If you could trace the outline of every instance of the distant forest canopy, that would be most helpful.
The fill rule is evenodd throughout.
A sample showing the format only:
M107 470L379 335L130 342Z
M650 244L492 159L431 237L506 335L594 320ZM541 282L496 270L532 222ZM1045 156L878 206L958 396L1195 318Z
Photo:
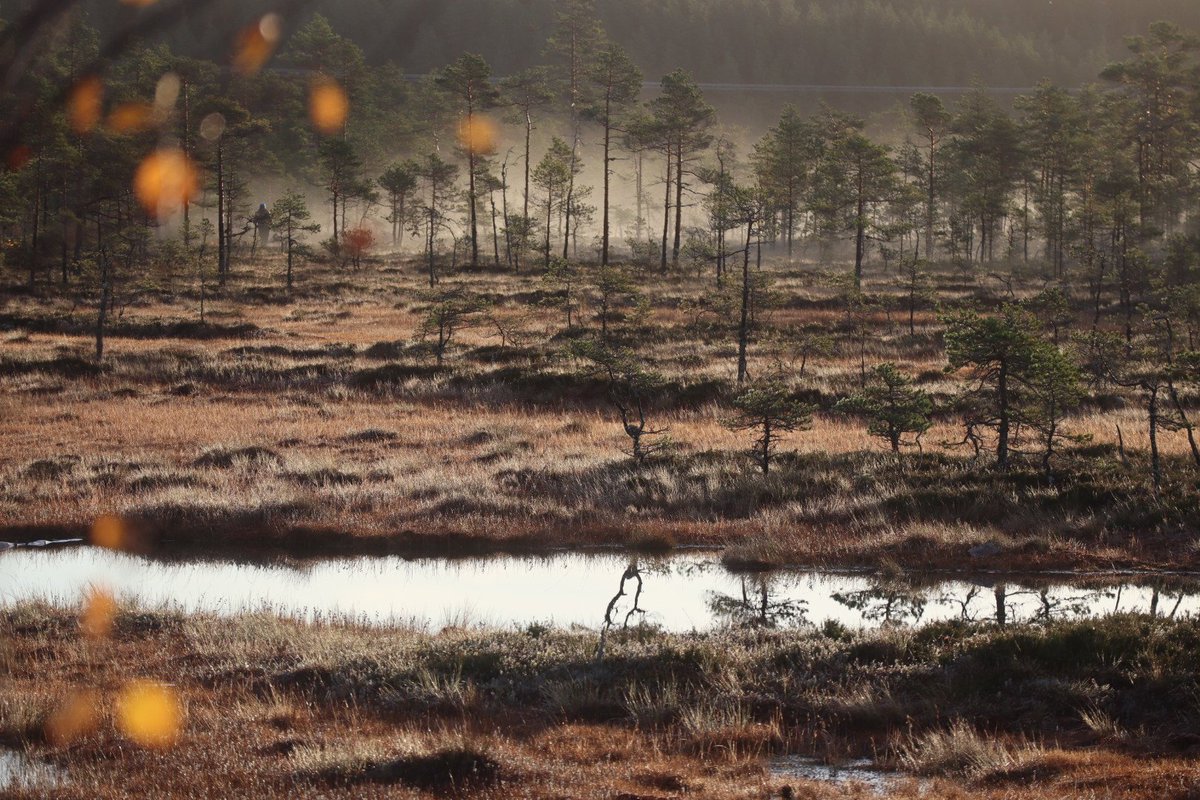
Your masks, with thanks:
M610 38L627 49L647 76L657 76L682 67L702 82L935 86L961 85L976 81L988 86L1029 87L1044 79L1071 85L1093 81L1102 67L1123 53L1125 36L1145 30L1153 21L1168 20L1190 29L1200 28L1200 2L1193 0L810 0L600 0L596 9ZM371 64L393 63L413 73L441 67L464 51L480 53L500 76L538 64L554 22L555 0L316 0L303 4L304 15L288 22L298 27L315 12L327 17L336 31L360 46ZM166 35L173 52L212 59L227 51L230 19L250 19L273 8L269 0L218 0ZM89 0L93 25L114 24L110 0Z

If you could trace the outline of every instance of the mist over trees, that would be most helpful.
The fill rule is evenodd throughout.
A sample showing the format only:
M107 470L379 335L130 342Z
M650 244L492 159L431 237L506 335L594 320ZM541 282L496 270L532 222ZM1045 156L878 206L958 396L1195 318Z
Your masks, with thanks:
M1080 370L1145 395L1152 430L1193 430L1176 384L1193 381L1200 260L1200 37L1173 23L1155 22L1084 88L1042 83L1007 104L981 86L954 98L915 92L898 129L881 138L862 118L825 104L812 115L786 105L762 136L732 129L689 70L674 67L646 92L637 59L618 44L591 0L558 3L534 67L504 76L482 54L464 53L420 77L374 61L319 13L285 36L279 16L270 13L243 31L231 68L175 54L163 43L133 47L103 72L78 74L78 65L94 62L104 36L74 14L8 96L11 129L20 136L0 185L0 223L8 262L25 272L27 291L71 294L96 309L96 359L103 358L105 326L118 301L167 260L193 263L203 299L209 275L219 291L237 279L237 265L272 247L287 255L281 282L295 289L297 261L317 260L348 274L417 253L436 307L456 311L435 323L439 366L454 331L480 315L472 300L463 316L456 282L438 292L440 282L470 270L540 270L547 295L540 303L562 310L569 339L587 335L583 303L598 296L601 345L622 348L622 374L646 371L613 300L630 305L640 283L686 273L703 277L709 288L695 303L716 316L737 356L737 384L747 398L765 397L750 367L773 296L767 257L818 264L838 288L863 392L852 411L870 419L884 400L868 388L867 346L873 317L887 300L864 291L865 269L878 264L903 296L912 335L916 308L939 301L928 280L930 264L1008 283L1011 302L995 317L961 309L944 317L950 368L969 372L975 388L958 399L966 441L980 450L981 431L995 440L995 465L1006 468L1022 437L1040 436L1045 475L1051 478L1064 414L1080 404ZM902 374L874 373L890 393L892 422L873 421L895 451L921 430L922 403L907 397ZM1093 310L1092 337L1065 361L1071 303L1083 293ZM766 473L774 436L792 412L758 415L766 440L758 460ZM1011 283L1019 269L1046 281L1042 295L1018 302Z
M1151 0L1136 3L1119 0L993 0L829 0L801 3L784 0L690 0L673 4L651 0L605 0L596 12L610 38L627 50L647 75L661 75L681 67L703 82L923 85L967 85L973 80L996 86L1030 86L1044 78L1070 84L1086 81L1123 49L1123 37L1164 18L1192 28L1200 27L1200 8L1191 0ZM398 63L411 72L429 72L464 51L480 53L499 75L508 75L535 65L552 30L557 3L552 0L458 0L449 4L422 0L315 0L304 8L327 16L334 28L360 46L371 63ZM267 0L220 0L191 15L187 28L170 33L171 48L195 57L225 51L228 19L244 21L273 9ZM104 0L92 0L91 9L108 9ZM111 24L110 15L93 15L101 24Z

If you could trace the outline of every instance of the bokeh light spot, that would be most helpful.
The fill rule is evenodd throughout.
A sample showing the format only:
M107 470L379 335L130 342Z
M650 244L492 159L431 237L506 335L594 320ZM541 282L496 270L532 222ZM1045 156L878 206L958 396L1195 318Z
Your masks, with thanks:
M107 637L111 631L115 620L118 608L117 603L112 594L105 589L94 587L87 592L79 619L80 627L85 636L94 639L101 639Z
M122 519L114 515L101 515L94 522L91 529L90 541L92 545L114 550L121 550L128 549L130 542L127 527Z
M43 731L47 739L52 745L59 746L67 745L90 733L97 728L100 716L99 705L99 696L94 690L81 690L69 693L60 706L53 711L45 721Z
M238 34L233 57L233 68L244 76L258 73L274 53L282 32L282 21L278 14L270 13L260 18L256 23L246 27Z
M151 681L140 680L129 683L121 692L116 701L116 722L120 731L133 742L148 748L169 748L178 741L182 729L183 711L178 694L173 687Z
M341 86L331 79L323 77L316 80L311 86L309 109L312 122L321 133L334 134L341 132L345 124L349 111L349 100Z
M156 110L160 115L168 112L175 106L181 91L182 85L180 77L173 72L166 72L159 80L156 85L154 105Z
M215 141L223 135L226 127L226 121L224 116L216 111L204 117L200 124L199 130L201 137L210 142Z
M82 79L72 88L67 99L67 116L72 129L78 134L84 134L93 130L101 121L104 90L103 80L93 75Z
M463 120L458 127L458 140L460 145L464 150L476 154L488 154L496 152L497 142L497 126L489 117L476 115L469 120Z
M167 217L179 211L185 203L195 196L199 187L199 180L196 168L184 153L177 149L167 148L156 151L142 161L134 177L135 194L147 212L160 218Z
M119 104L109 115L107 122L107 127L116 134L126 134L139 132L149 129L153 125L155 117L154 108L148 104L137 102Z

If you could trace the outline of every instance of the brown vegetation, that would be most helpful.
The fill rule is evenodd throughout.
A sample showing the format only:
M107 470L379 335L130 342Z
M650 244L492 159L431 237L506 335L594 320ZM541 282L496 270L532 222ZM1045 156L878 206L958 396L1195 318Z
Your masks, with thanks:
M118 318L103 367L87 361L86 321L55 300L9 299L0 380L6 447L0 455L0 525L9 539L85 530L99 514L120 513L167 547L307 552L527 548L605 543L657 547L685 544L731 546L734 561L765 562L957 564L974 545L993 541L1004 551L990 563L1021 567L1195 565L1195 483L1184 432L1159 436L1169 478L1160 503L1146 503L1144 419L1133 401L1112 389L1066 421L1071 432L1093 437L1065 453L1060 483L1046 486L1034 461L1003 476L953 443L963 438L957 420L944 409L960 380L945 371L937 319L922 311L915 336L883 310L872 316L867 360L897 362L943 407L923 437L923 452L894 457L867 434L864 423L833 411L834 403L860 387L859 347L850 339L840 340L830 355L810 355L796 389L817 407L812 430L785 438L771 476L756 475L746 452L750 438L727 429L736 340L684 308L699 287L687 278L642 277L654 334L638 347L664 381L651 412L653 428L667 430L672 448L639 465L629 462L624 432L604 399L604 389L571 361L554 310L528 304L544 288L537 277L473 274L472 291L492 300L488 324L477 324L453 340L443 367L418 337L426 307L414 297L423 279L418 266L356 272L352 285L316 266L308 267L297 296L257 306L279 264L274 255L209 304L206 325L188 322L193 310L186 277L157 276L167 290L131 303ZM833 290L815 289L813 267L784 270L776 290L792 300L762 312L765 332L750 349L752 375L797 361L796 331L836 328L844 317ZM885 299L892 290L889 276L877 275L867 287ZM986 282L970 290L985 301L990 297ZM1124 456L1114 447L1118 424L1124 436Z
M64 770L65 782L24 796L76 798L233 796L278 797L662 797L765 798L789 789L798 797L841 797L848 789L813 781L769 776L764 764L776 752L800 752L833 763L865 755L890 770L888 796L966 798L1190 798L1196 791L1196 685L1190 665L1198 634L1195 623L1124 617L1102 622L1054 623L1036 631L953 624L866 634L744 631L676 636L636 630L613 632L603 661L595 661L596 635L587 632L373 629L288 622L261 615L223 619L121 611L108 638L83 638L71 613L26 605L0 613L0 743ZM128 743L109 721L109 700L133 679L159 681L177 690L186 716L173 750L142 750ZM66 737L47 738L45 721L82 693L94 703L95 721Z

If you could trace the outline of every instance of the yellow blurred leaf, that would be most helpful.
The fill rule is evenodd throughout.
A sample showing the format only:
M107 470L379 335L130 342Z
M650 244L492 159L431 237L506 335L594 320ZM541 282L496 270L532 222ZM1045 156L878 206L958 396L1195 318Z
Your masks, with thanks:
M163 148L146 157L139 166L134 177L134 192L147 212L160 218L166 217L180 210L186 202L196 195L199 187L199 180L196 168L184 153L178 149Z
M47 718L43 728L47 741L56 746L64 746L86 735L96 729L99 721L99 695L93 690L82 690L70 693L58 708Z
M497 140L497 126L489 117L476 115L470 120L463 120L458 127L458 142L463 149L475 154L488 154L496 152Z
M309 107L311 120L318 131L327 134L339 133L344 127L349 111L349 100L344 90L332 79L320 77L311 86Z
M82 78L72 89L67 99L67 113L69 122L73 130L80 135L89 132L98 125L102 116L102 108L104 92L104 85L100 78L93 76Z
M140 680L129 683L121 692L116 701L116 721L119 730L133 742L148 748L166 748L174 745L181 734L183 711L178 694L173 687L150 681Z
M93 588L88 591L79 619L81 631L89 638L98 639L107 637L113 626L118 608L117 603L112 594L102 588Z

